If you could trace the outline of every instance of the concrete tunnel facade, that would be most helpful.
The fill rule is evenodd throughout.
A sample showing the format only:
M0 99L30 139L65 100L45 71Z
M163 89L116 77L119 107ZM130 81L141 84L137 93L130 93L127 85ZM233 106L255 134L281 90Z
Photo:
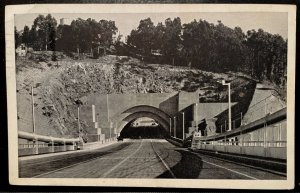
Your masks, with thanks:
M94 141L100 138L95 137L97 135L102 135L114 137L129 123L134 120L141 117L146 117L154 119L159 124L167 131L169 132L170 126L170 118L178 116L179 112L192 105L198 102L198 93L196 92L191 93L183 92L177 92L173 93L145 93L123 94L111 94L107 95L101 94L93 94L85 98L85 103L80 108L81 115L80 116L81 120L85 122L87 126L88 138ZM173 126L173 122L171 118L171 127Z

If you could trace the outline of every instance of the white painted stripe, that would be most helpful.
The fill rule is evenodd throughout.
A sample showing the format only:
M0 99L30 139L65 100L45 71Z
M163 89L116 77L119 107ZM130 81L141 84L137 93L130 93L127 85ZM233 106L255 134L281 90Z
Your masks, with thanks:
M250 176L246 174L240 172L227 168L223 166L218 165L204 160L202 158L202 161L208 164L221 168L237 174L250 178L250 179L259 180L259 179L252 176Z
M151 144L153 149L155 153L159 158L161 162L162 162L164 166L169 172L172 176L173 178L177 178L176 177L169 167L166 163L161 157L154 149L154 148L152 144L152 140L151 139Z
M106 177L108 175L117 168L125 162L136 153L139 151L142 146L143 140L142 140L139 147L134 152L128 156L123 160L109 170L100 177L104 177L102 178Z

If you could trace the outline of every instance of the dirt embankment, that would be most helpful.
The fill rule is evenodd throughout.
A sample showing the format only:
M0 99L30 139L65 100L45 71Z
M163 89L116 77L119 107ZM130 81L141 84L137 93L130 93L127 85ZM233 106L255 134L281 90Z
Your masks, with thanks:
M227 97L227 87L221 85L221 80L224 79L233 83L232 95L233 101L238 101L247 94L247 86L251 81L245 78L235 76L231 73L223 74L219 74L181 67L174 67L166 65L151 64L147 64L135 58L110 55L96 59L74 60L60 53L55 53L55 59L52 52L45 52L41 53L35 53L22 60L17 60L17 85L18 107L18 125L20 129L27 131L32 131L31 96L31 86L34 90L35 112L37 132L45 135L60 136L76 136L78 132L76 115L73 110L76 105L77 100L92 93L100 93L104 94L109 93L167 93L179 91L199 92L199 100L202 102L211 102L226 101ZM84 131L87 125L83 120L81 123Z

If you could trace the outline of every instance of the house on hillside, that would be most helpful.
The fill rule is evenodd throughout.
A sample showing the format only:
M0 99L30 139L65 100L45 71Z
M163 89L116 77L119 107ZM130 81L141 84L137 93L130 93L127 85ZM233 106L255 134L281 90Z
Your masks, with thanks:
M17 47L16 52L17 56L24 57L25 57L28 51L28 49L26 45L22 43L22 44Z

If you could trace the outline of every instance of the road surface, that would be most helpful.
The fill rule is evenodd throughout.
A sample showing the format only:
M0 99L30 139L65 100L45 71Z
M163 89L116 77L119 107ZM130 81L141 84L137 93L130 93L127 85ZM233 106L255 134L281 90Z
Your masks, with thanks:
M240 165L236 163L229 162L205 155L191 152L184 148L179 148L170 143L165 140L159 139L142 139L118 143L104 148L70 154L19 161L19 167L20 177L51 178L172 178L195 179L247 179L251 180L280 179L285 179L287 177Z

